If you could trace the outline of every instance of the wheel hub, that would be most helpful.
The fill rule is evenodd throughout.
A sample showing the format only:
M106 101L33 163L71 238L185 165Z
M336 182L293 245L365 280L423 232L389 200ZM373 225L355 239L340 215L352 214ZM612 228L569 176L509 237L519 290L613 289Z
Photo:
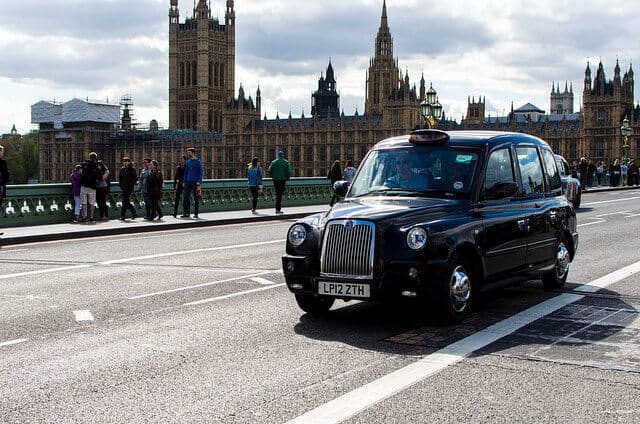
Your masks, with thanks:
M560 243L558 247L557 255L557 259L556 272L558 278L561 279L568 273L570 265L570 256L569 252L564 243Z
M463 312L469 301L471 294L471 281L465 270L462 266L456 267L451 276L450 287L450 295L453 308L457 312Z

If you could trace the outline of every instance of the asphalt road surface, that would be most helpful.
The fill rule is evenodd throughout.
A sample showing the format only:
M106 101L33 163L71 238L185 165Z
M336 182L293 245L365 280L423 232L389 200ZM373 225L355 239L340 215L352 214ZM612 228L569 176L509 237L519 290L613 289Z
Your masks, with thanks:
M0 422L201 422L214 423L348 422L352 423L479 422L639 422L640 414L640 190L585 193L578 215L580 246L564 292L544 292L538 280L496 291L463 325L446 328L436 326L412 303L378 304L337 302L327 318L312 318L300 311L284 284L279 265L289 221L117 236L16 246L0 250Z

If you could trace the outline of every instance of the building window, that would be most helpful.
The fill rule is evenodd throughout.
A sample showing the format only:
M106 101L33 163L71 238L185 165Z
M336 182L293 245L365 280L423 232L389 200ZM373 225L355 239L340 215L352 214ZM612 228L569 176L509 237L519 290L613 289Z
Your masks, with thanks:
M606 142L602 139L596 139L595 142L594 150L594 154L595 158L602 159L606 157Z
M198 85L197 72L197 63L194 62L192 65L192 85Z
M186 77L186 86L190 86L191 84L191 64L192 63L188 62L186 64L186 71L185 69Z
M224 73L225 75L225 69L224 64L220 64L220 87L224 87L225 81L224 83L225 79Z
M214 65L214 86L217 87L219 86L219 65L220 64L216 63Z
M197 112L198 111L194 110L192 112L192 119L191 126L193 129L197 129Z
M607 118L607 114L606 110L602 109L599 109L597 113L597 122L600 124L602 124L606 122Z
M211 87L213 83L213 66L212 62L209 62L208 71L208 83L209 87Z
M180 86L183 87L184 87L185 83L185 66L183 62L181 62L179 66L179 70Z

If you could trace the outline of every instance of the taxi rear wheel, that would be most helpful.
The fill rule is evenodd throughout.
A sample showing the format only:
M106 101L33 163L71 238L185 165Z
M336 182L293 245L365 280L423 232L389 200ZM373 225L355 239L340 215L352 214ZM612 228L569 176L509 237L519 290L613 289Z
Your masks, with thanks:
M566 282L570 266L571 258L567 242L565 238L562 238L560 242L558 243L556 251L556 262L553 270L547 272L542 275L542 281L545 289L548 290L559 289L563 288Z
M331 307L334 303L335 299L331 297L321 296L316 296L304 294L295 294L295 298L298 305L302 310L310 314L314 315L318 315L326 313Z

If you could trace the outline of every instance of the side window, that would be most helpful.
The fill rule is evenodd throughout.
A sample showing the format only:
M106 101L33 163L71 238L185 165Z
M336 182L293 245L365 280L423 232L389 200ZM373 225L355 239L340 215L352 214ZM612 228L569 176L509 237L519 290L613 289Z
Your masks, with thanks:
M547 148L541 149L546 172L549 179L550 189L552 191L561 189L561 181L560 174L557 167L553 153Z
M510 150L507 148L502 148L491 153L488 160L485 179L485 189L490 189L498 183L515 182L515 179L513 170Z
M524 195L543 194L545 190L543 176L542 168L537 149L534 147L517 147L516 150L521 176Z

